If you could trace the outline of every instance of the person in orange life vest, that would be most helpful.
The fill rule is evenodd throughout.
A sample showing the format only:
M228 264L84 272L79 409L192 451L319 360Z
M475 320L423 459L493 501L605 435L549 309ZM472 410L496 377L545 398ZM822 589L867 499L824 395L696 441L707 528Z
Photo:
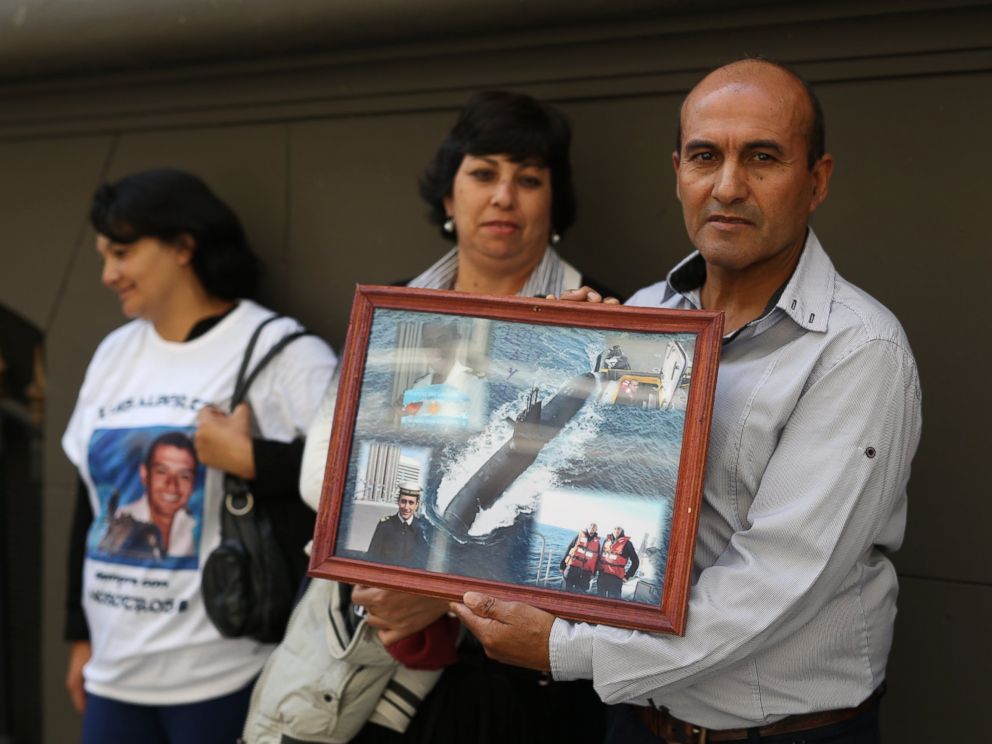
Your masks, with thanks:
M606 538L600 555L599 572L597 583L597 590L599 595L607 597L620 598L623 582L631 578L636 572L639 566L639 559L630 538L626 536L622 527L616 526L612 532Z
M565 588L571 591L584 592L588 591L591 579L597 568L601 542L597 532L597 527L596 523L590 523L587 528L579 532L569 545L565 555L560 564L560 570L564 571Z

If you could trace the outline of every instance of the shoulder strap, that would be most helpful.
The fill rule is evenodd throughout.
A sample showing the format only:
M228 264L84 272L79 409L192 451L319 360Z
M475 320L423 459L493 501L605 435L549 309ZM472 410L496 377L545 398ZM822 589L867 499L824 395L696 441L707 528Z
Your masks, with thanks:
M263 328L271 322L283 316L274 313L258 325L251 336L236 378L236 382L230 405L230 411L243 401L251 384L268 363L290 343L303 336L315 334L307 330L296 331L283 337L270 348L250 373L246 374L253 353ZM227 497L220 507L223 516L225 509L232 512L237 511L241 514L247 514L253 508L253 501L247 504L248 484L240 477L225 472L224 477L224 487ZM236 507L226 502L236 494L244 505ZM222 518L222 534L225 529Z
M249 388L259 374L277 354L281 352L289 343L301 337L315 334L305 329L293 332L283 337L270 348L250 373L245 375L259 337L264 327L269 323L283 316L275 314L260 323L256 328L247 346L244 357L236 378L236 382L230 405L232 412L236 406L243 401Z

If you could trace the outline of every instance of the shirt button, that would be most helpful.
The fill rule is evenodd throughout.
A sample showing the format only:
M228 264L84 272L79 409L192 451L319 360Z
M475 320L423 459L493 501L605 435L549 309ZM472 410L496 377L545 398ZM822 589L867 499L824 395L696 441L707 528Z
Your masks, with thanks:
M869 446L865 451L865 455L870 459L874 458L876 455L876 448Z

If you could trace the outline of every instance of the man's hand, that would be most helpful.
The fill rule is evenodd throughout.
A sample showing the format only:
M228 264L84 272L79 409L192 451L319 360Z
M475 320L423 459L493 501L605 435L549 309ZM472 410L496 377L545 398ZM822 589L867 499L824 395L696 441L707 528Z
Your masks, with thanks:
M545 299L556 299L564 301L593 303L596 304L606 304L617 305L621 304L617 298L611 297L603 298L599 293L587 286L584 286L578 289L566 290L559 296L551 294L547 295Z
M502 601L477 592L466 592L463 597L463 604L451 602L451 608L463 623L483 645L489 657L501 662L543 671L550 671L549 640L555 616L523 603Z
M70 697L73 706L80 715L84 712L86 699L84 687L83 666L90 660L92 653L90 641L76 641L71 644L68 666L65 681L65 685Z
M383 644L387 646L405 638L427 627L448 611L448 601L398 591L362 586L355 586L351 598L352 604L364 606L366 610L366 619L369 625L378 631L378 635Z
M250 480L255 477L255 467L251 436L250 409L246 403L240 403L229 416L221 410L212 406L204 407L198 414L198 426L194 440L199 460L208 466Z

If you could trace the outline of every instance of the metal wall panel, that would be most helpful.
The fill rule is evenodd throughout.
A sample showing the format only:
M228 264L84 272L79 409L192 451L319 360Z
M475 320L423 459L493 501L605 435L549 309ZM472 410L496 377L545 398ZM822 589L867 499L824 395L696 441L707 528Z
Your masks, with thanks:
M832 192L813 222L842 274L889 305L904 322L918 358L924 386L924 436L910 485L910 519L906 545L894 558L905 584L884 725L897 741L926 741L928 710L941 711L940 721L971 720L965 694L967 647L980 648L992 613L986 597L992 573L983 545L991 515L981 461L991 407L985 376L990 354L980 340L990 317L983 290L990 266L983 210L992 155L982 143L992 123L992 7L979 3L803 3L649 22L550 27L505 35L476 35L340 50L307 57L235 62L0 86L0 204L8 230L0 276L0 300L32 319L50 318L48 341L51 381L47 432L44 661L47 741L71 741L75 724L62 689L61 598L72 473L60 456L58 441L88 357L103 334L120 321L115 299L99 286L97 261L82 223L90 191L105 167L111 175L163 163L199 171L239 211L268 268L264 297L341 345L355 281L394 281L415 274L447 246L425 220L415 181L466 96L477 87L510 86L554 100L574 119L579 221L561 251L583 270L625 294L658 278L689 249L674 191L670 157L679 99L703 69L744 52L769 54L792 62L817 84L827 113L829 147L839 159ZM33 236L43 236L41 254L16 253ZM936 607L948 607L958 619L948 626L937 621Z

